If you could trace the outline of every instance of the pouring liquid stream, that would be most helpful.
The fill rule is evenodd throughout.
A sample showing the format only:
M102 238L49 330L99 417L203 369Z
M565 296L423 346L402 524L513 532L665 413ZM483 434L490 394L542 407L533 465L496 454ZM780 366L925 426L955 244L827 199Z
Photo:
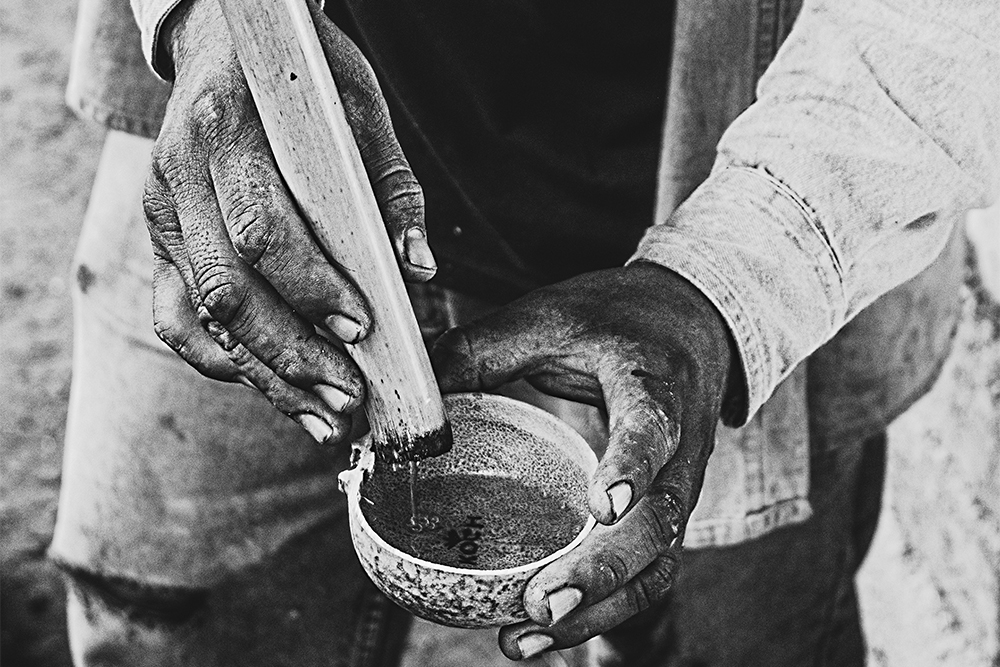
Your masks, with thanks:
M410 461L410 471L409 490L411 514L409 525L411 530L417 534L426 530L432 531L436 529L440 521L439 517L432 514L422 515L419 511L417 488L418 488L418 461Z

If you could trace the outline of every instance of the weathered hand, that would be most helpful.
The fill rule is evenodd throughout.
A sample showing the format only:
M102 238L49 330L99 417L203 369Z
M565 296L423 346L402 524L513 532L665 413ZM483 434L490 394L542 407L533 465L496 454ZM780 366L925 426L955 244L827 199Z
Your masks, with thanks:
M354 362L315 330L317 325L341 341L353 343L365 336L372 320L360 292L337 270L336 258L323 255L280 177L218 4L211 0L192 0L174 11L164 30L164 45L171 54L176 76L163 127L156 142L143 205L154 250L154 324L158 336L203 375L255 386L280 410L298 421L318 442L344 440L350 429L350 412L362 403L364 383ZM437 270L424 229L422 193L393 134L386 106L371 68L353 43L310 2L313 17L403 273L410 282L428 280Z
M649 606L667 592L678 565L679 549L686 522L700 491L733 356L727 328L715 308L696 288L672 272L652 264L637 263L625 268L591 273L536 291L477 322L447 331L435 347L433 355L443 391L490 389L521 377L546 393L603 407L609 417L610 445L591 482L588 505L600 524L579 548L542 570L529 583L523 599L531 620L501 629L500 649L514 660L545 650L570 647L609 629Z

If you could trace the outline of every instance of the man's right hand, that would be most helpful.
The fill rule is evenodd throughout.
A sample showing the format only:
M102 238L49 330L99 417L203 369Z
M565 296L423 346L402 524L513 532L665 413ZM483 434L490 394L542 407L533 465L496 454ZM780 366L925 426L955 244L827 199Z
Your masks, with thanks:
M155 148L144 199L144 209L154 251L154 323L157 335L200 373L219 380L241 382L257 388L281 411L296 420L320 443L344 441L351 429L350 413L362 403L364 384L358 369L342 350L315 331L317 326L342 342L355 343L366 335L372 320L361 293L337 270L336 258L324 256L292 199L278 171L219 6L214 0L190 0L171 13L161 37L175 69L174 87ZM425 281L435 274L436 264L426 240L422 193L396 140L385 103L372 70L358 48L310 2L313 17L405 280Z

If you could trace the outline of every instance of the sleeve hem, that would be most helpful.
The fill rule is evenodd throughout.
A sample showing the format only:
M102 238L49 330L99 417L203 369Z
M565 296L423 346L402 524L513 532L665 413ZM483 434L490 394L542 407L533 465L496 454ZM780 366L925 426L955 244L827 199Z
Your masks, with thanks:
M844 320L845 300L840 262L817 219L798 196L761 168L739 166L718 168L666 222L650 227L631 261L651 261L682 275L704 293L720 312L733 334L743 369L746 397L726 396L724 422L737 427L750 418L798 363L833 334Z
M112 107L98 103L84 96L75 95L68 93L66 97L66 103L79 117L102 125L111 130L119 131L153 140L157 137L162 120L162 116L137 116L124 113Z
M743 426L759 405L751 409L751 398L755 393L754 389L764 383L763 370L759 364L747 364L748 360L757 356L753 351L763 345L757 338L757 332L749 323L749 318L740 304L738 297L729 287L724 279L715 271L710 262L697 256L671 252L665 248L640 246L639 252L628 262L647 261L666 267L690 282L710 300L722 316L729 328L738 350L743 380L741 393L724 397L722 421L725 425L734 427Z
M162 80L169 81L173 79L173 72L166 58L162 54L159 41L164 22L183 0L158 0L152 4L140 4L140 0L132 0L134 10L142 35L143 52L151 68Z

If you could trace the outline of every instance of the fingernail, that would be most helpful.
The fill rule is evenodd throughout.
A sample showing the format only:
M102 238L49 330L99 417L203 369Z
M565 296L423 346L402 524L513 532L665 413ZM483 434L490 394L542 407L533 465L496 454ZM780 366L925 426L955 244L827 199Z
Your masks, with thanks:
M240 375L236 377L237 382L251 389L256 390L256 386L252 384L252 383L246 376Z
M334 314L325 319L326 327L338 338L347 343L355 343L360 339L363 329L362 325L354 320L342 314Z
M633 492L630 484L626 481L621 481L610 488L607 493L612 505L612 509L616 522L628 507L631 501Z
M553 638L545 634L534 632L521 635L517 640L517 644L523 658L529 658L537 655L551 646L554 642Z
M583 595L582 591L574 587L567 586L550 593L547 597L550 613L551 621L552 625L558 622L576 608L581 602Z
M423 230L419 228L411 228L406 232L404 245L407 260L411 265L431 271L436 271L437 265Z
M304 413L295 417L299 424L320 444L324 444L328 438L333 434L333 428L320 418L312 414Z
M328 385L318 384L313 387L314 391L329 407L338 412L342 412L350 402L352 397L338 388Z

